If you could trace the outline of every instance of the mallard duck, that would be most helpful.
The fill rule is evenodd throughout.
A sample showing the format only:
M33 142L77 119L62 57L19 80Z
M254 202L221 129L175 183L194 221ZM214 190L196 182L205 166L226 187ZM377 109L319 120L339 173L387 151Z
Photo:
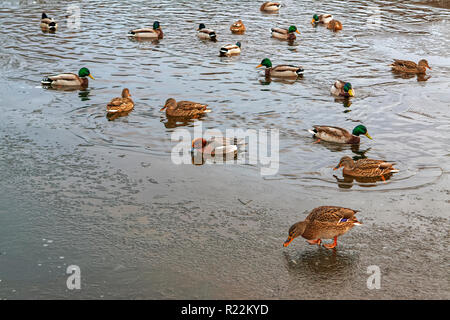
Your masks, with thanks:
M172 98L168 98L164 106L160 111L166 110L166 115L169 117L176 117L195 118L212 111L209 109L207 109L207 105L189 101L182 101L176 102L176 100Z
M332 19L333 21L333 16L330 14L322 14L320 15L314 14L312 20L311 19L311 24L315 25L318 24L328 24Z
M292 41L296 39L296 36L294 32L300 34L296 26L292 25L287 29L282 28L278 28L276 27L271 29L272 33L272 37L279 39Z
M142 38L144 38L163 39L164 35L162 30L158 21L154 21L153 26L152 28L144 28L131 30L127 35L131 37Z
M226 46L221 47L220 52L220 56L228 56L239 55L241 51L241 43L237 41L235 45L230 44L224 45Z
M333 30L335 32L343 29L341 21L335 20L334 19L327 23L327 29Z
M128 88L124 88L126 89L123 89L121 97L117 97L112 99L108 104L106 108L108 113L125 112L131 111L134 107L134 103L132 99L131 100L131 95Z
M392 67L392 71L404 73L417 74L425 74L426 72L426 68L430 69L431 71L431 67L428 64L427 60L423 59L418 62L418 64L412 61L395 59L393 63L389 65Z
M222 137L214 137L209 140L202 138L197 138L192 141L192 150L195 151L195 150L205 155L216 156L223 156L236 155L238 150L237 141L234 139Z
M360 135L362 134L366 136L367 138L372 139L364 125L359 125L354 128L352 134L351 134L345 129L339 127L329 126L324 126L314 125L312 130L308 130L313 136L318 138L318 141L316 143L321 141L322 140L330 142L338 143L353 144L360 144Z
M235 34L241 34L245 33L246 29L242 21L243 20L238 20L238 21L232 24L230 28L231 32Z
M217 39L216 33L212 30L210 29L206 29L205 24L201 23L200 22L199 27L197 30L198 31L197 35L200 39L207 40L216 41Z
M56 22L55 22L53 18L49 18L45 12L42 13L41 21L40 25L41 29L49 31L56 31L58 26Z
M399 172L399 170L395 169L392 163L387 162L384 160L364 159L360 159L355 162L350 156L344 156L340 161L338 165L334 169L334 171L344 166L343 173L345 175L356 177L365 177L369 178L376 177L381 177L384 181L384 176Z
M350 82L340 81L342 80L337 80L332 86L330 90L331 92L334 96L348 97L352 97L356 94Z
M327 248L334 248L337 244L337 237L344 234L356 225L360 225L363 224L356 219L355 214L359 211L351 209L335 206L321 206L312 210L305 220L296 223L290 227L288 238L284 243L284 247L287 247L296 237L301 236L307 240L309 244L316 244L320 246L322 239L334 239L333 244L322 244Z
M261 11L272 13L278 12L281 6L281 4L276 2L265 2L261 5L260 10Z
M83 67L79 70L78 75L71 73L66 73L44 77L41 82L44 85L58 86L67 87L88 87L88 79L85 77L95 78L91 74L88 68Z
M272 66L272 62L267 58L266 58L261 61L261 64L256 67L257 68L264 66L266 67L265 72L266 77L296 77L301 76L304 70L301 66L284 65L280 65L273 67Z

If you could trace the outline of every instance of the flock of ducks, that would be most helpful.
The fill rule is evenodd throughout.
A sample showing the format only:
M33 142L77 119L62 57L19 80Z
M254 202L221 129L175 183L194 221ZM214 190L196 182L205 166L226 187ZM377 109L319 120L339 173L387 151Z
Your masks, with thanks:
M343 235L354 226L361 224L355 217L357 211L352 209L334 206L324 206L313 209L305 220L290 226L288 239L284 243L285 248L297 237L302 236L311 244L321 245L323 239L334 239L332 244L323 244L326 248L334 248L337 244L337 237ZM343 174L349 176L357 178L379 178L384 181L394 173L399 171L390 163L383 160L367 159L362 159L355 161L350 157L343 156L334 170L343 167ZM341 127L315 125L309 132L317 139L316 143L323 141L342 144L359 144L361 134L372 140L366 127L362 125L356 126L351 133ZM161 110L166 112L167 118L198 118L211 111L206 104L188 101L177 101L172 98L168 98ZM192 148L204 154L218 155L236 154L238 148L231 139L221 137L208 140L199 138L192 141ZM42 81L43 85L54 87L76 87L85 88L89 85L87 77L94 79L89 70L84 67L79 70L78 74L68 73L46 76ZM304 70L301 66L285 65L273 66L270 59L264 58L256 68L265 67L265 77L293 78L302 77ZM108 114L126 115L135 107L129 90L124 88L121 97L113 98L105 107ZM417 63L405 60L395 60L390 66L395 73L424 75L427 68L431 69L426 60L422 59ZM152 28L145 28L130 30L127 36L139 39L163 39L164 35L159 22L154 21ZM331 14L314 14L311 21L312 26L323 25L335 32L343 29L341 22L334 19ZM331 95L348 99L355 96L355 91L350 82L337 80L330 89ZM271 29L271 36L281 40L292 41L296 39L296 34L301 34L295 25L286 29L277 27ZM214 30L206 28L205 24L200 23L197 32L197 37L202 40L217 41L217 35ZM239 55L241 51L241 42L234 44L228 44L220 48L219 56L230 56ZM58 26L54 19L49 18L46 13L42 13L41 25L42 31L55 32ZM267 13L278 13L282 4L275 2L266 2L261 5L260 10ZM244 34L246 30L244 23L240 19L229 27L232 34Z

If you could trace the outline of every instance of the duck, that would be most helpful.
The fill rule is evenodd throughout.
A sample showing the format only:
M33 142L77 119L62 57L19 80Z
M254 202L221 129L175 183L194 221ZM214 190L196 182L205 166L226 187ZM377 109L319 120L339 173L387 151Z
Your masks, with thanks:
M197 138L192 141L192 151L197 151L203 155L216 156L222 156L226 157L231 155L234 156L237 154L238 150L237 140L233 138L217 137L213 137L209 140L202 138Z
M79 70L78 75L73 73L66 73L44 77L41 82L43 85L47 85L61 87L88 87L88 79L85 77L89 77L94 80L95 80L91 74L88 68L84 67Z
M333 243L329 244L323 244L324 247L331 249L337 247L337 237L338 237L346 233L356 225L361 225L362 223L358 221L354 214L360 211L352 209L336 206L320 206L311 211L304 221L297 222L290 227L288 233L288 237L282 246L286 247L296 238L300 236L306 239L308 243L312 245L316 244L320 246L322 243L322 239L334 239Z
M335 32L343 29L342 23L340 21L333 19L327 23L327 29L329 29Z
M207 113L212 111L206 107L209 105L188 101L181 101L177 102L174 98L170 98L166 100L164 107L159 110L162 111L166 110L166 115L169 117L174 117L195 118L199 117Z
M332 170L337 170L343 166L343 173L344 175L362 178L368 178L381 177L383 181L385 181L384 176L388 176L399 171L393 167L393 164L385 161L386 160L378 160L366 158L355 161L349 156L343 156L340 160L337 166Z
M314 14L312 20L311 19L311 24L315 25L320 24L328 24L332 19L333 21L333 16L330 14L322 14L320 15Z
M261 5L260 10L260 11L272 13L278 12L281 6L281 3L273 2L265 2Z
M244 24L243 24L242 20L238 20L238 21L232 24L230 28L230 29L233 34L241 34L245 33L246 29Z
M330 142L348 144L360 144L360 135L365 135L367 138L372 139L364 125L359 125L355 127L351 133L344 129L339 127L314 125L312 129L308 130L313 136L319 138L315 143L319 142L322 140Z
M128 88L123 88L121 97L117 97L112 99L107 105L107 113L127 112L131 111L134 107L134 103L132 99L131 100L131 95Z
M422 59L416 64L415 62L406 60L401 60L395 59L393 63L389 65L392 67L392 71L397 72L413 74L425 74L426 72L426 68L430 69L431 70L432 69L428 64L427 60L423 59Z
M154 21L152 28L144 28L131 30L127 35L130 37L141 38L142 38L163 39L164 35L159 22L158 21Z
M241 52L241 43L237 41L235 45L229 44L226 45L221 47L220 52L220 56L228 56L239 55Z
M54 19L53 18L49 18L45 12L43 12L41 17L41 21L40 26L42 30L47 31L56 31L58 26Z
M256 68L258 68L264 66L266 67L265 72L265 76L268 77L291 77L289 78L301 76L303 74L304 70L301 66L283 65L279 65L274 67L272 67L272 63L269 58L264 58L261 62Z
M332 95L336 96L345 97L353 97L355 96L355 92L350 82L340 81L342 80L336 80L334 84L332 86L330 90L332 94Z
M206 29L206 28L205 24L201 23L200 22L199 27L197 30L198 31L197 35L200 39L207 40L216 41L217 39L216 33L212 30L210 29Z
M300 33L296 26L292 25L287 29L282 28L278 28L276 27L271 29L272 35L272 37L283 40L287 40L292 41L296 39L296 37L295 33L301 34Z

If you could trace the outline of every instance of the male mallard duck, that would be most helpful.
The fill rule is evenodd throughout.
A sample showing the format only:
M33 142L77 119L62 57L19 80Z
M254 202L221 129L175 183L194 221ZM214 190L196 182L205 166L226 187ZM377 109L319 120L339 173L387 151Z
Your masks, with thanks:
M145 38L162 39L164 35L162 30L158 21L154 21L153 26L152 28L144 28L131 30L127 35L131 37L141 38Z
M210 29L206 29L205 24L201 23L200 22L199 27L197 30L198 31L197 35L200 39L207 40L216 41L217 39L216 33L212 30Z
M260 10L261 11L272 13L278 12L281 6L281 4L276 2L265 2L261 5Z
M67 73L55 75L44 77L41 83L45 85L57 86L74 87L78 86L83 87L88 87L88 79L85 77L95 78L91 74L88 68L83 67L79 71L78 75L71 73Z
M129 89L125 88L122 92L122 96L120 97L113 98L108 104L106 108L108 113L125 112L131 111L134 107L134 103L129 92Z
M311 24L315 25L320 24L328 24L332 19L333 21L333 16L330 14L324 14L320 15L314 14L312 20L311 19Z
M57 24L54 20L53 18L49 18L44 11L42 14L41 21L40 25L41 29L51 31L56 31L57 29Z
M176 117L195 118L212 111L209 109L207 109L207 105L194 102L186 101L182 101L176 102L176 100L172 98L168 98L164 106L160 111L166 110L166 115L169 117Z
M431 67L428 64L427 60L423 59L418 62L418 64L412 61L395 59L393 63L390 66L392 67L392 71L404 73L425 74L426 72L426 68L430 69L431 71Z
M327 29L333 30L335 32L343 29L341 21L335 20L334 19L327 23Z
M359 125L354 128L352 134L351 134L345 129L339 127L329 126L322 126L314 125L312 130L308 130L313 136L318 138L318 141L316 143L321 141L322 140L330 142L338 143L353 144L360 144L360 139L359 135L363 134L370 139L372 139L364 125Z
M292 41L296 39L296 35L293 33L295 32L299 34L300 34L296 26L292 25L287 29L282 28L278 28L276 27L271 29L272 33L272 37L279 39Z
M335 96L348 97L352 97L356 94L352 87L351 83L342 81L341 80L337 80L332 86L330 92Z
M241 34L245 33L246 28L245 27L242 21L243 20L238 20L238 21L232 24L230 28L231 32L235 34Z
M288 238L284 243L284 247L287 247L296 237L301 236L307 240L309 244L315 244L319 245L322 243L322 239L334 239L333 244L322 244L327 248L334 248L337 244L337 237L344 234L356 225L363 224L356 219L355 214L359 211L351 209L335 206L321 206L312 210L305 220L296 223L290 227Z
M235 139L228 138L222 137L213 137L208 141L203 138L197 138L192 141L192 147L193 151L196 150L201 153L206 155L215 156L223 156L236 155L237 153L238 147L236 143Z
M237 41L235 45L230 44L224 45L226 46L221 47L220 52L220 56L228 56L239 55L241 51L241 43Z
M340 167L344 167L343 172L344 175L352 176L357 177L365 177L369 178L376 177L380 177L384 180L384 176L399 172L399 170L395 169L392 163L387 162L384 160L364 159L360 159L355 162L350 156L344 156L339 163L334 169L335 170L339 169Z
M261 64L256 67L257 68L264 66L266 67L265 72L266 77L296 77L301 76L304 70L301 66L298 67L290 65L280 65L273 67L272 66L272 62L267 58L266 58L261 61Z

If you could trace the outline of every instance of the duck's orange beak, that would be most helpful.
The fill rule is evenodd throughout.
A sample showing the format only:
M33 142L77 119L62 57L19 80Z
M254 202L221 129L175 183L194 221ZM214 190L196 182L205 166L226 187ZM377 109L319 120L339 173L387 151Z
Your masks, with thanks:
M159 110L162 111L166 109L168 107L166 106L163 107Z
M284 242L283 246L286 247L292 242L294 238L290 236L289 236L285 242Z
M256 68L262 67L262 64L259 64Z
M300 34L300 32L298 30L297 28L296 33Z
M91 74L87 75L92 79L95 80L93 76Z
M334 168L333 169L333 170L337 170L343 165L339 165Z

